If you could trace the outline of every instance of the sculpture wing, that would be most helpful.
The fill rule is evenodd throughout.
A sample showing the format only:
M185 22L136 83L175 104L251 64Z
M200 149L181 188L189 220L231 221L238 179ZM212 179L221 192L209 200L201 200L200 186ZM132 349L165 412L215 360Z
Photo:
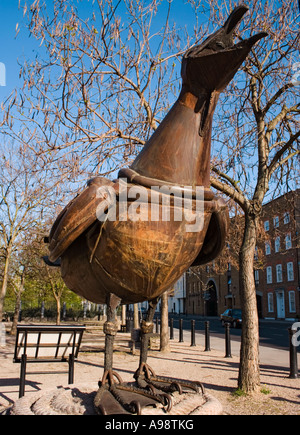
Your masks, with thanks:
M70 202L58 216L51 230L49 238L49 249L50 253L49 258L50 262L54 263L79 236L97 220L96 212L98 205L106 199L103 196L98 194L98 188L105 186L115 186L112 181L102 177L96 177L88 182L88 184L84 191L81 193ZM107 203L107 209L110 204Z
M217 199L218 206L216 211L212 213L211 219L209 225L202 248L198 255L191 266L191 267L203 265L208 263L218 257L224 247L228 230L229 222L229 216L228 209L225 203L222 199Z

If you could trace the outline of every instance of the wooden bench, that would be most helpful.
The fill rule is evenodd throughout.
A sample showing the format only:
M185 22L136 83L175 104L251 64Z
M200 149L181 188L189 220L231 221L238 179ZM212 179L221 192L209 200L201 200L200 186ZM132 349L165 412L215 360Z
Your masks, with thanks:
M152 350L159 350L160 348L160 334L158 333L152 333L150 336L149 345L149 349Z
M28 363L69 362L69 372L68 383L73 385L74 379L74 362L78 355L85 326L48 326L18 325L15 345L14 358L14 363L21 363L20 378L19 397L23 397L25 393L25 389L26 367Z
M131 339L129 342L129 346L131 352L134 356L136 348L138 347L140 348L141 337L141 333L140 329L134 329L131 334ZM152 333L150 334L149 335L149 350L159 350L160 348L160 334L158 333Z

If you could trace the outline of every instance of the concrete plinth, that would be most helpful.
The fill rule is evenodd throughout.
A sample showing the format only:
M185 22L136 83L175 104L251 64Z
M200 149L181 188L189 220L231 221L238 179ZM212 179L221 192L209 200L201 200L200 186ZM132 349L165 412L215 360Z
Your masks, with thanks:
M69 386L28 395L16 401L14 405L5 413L8 415L96 415L93 402L98 388L97 384L81 384L79 385L69 385ZM172 394L173 406L170 412L166 413L163 407L159 404L156 408L150 407L144 408L141 415L218 415L222 414L222 407L219 401L209 394L204 394L185 393L181 395L177 392Z

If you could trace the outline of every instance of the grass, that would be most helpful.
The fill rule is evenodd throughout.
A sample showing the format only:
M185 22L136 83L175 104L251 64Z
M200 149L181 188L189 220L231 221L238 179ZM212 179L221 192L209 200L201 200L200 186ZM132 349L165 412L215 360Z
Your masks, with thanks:
M232 394L233 397L246 397L248 394L242 389L238 388L238 389L233 391Z
M260 391L262 392L260 393L267 395L271 393L271 390L265 385L266 386L262 387Z

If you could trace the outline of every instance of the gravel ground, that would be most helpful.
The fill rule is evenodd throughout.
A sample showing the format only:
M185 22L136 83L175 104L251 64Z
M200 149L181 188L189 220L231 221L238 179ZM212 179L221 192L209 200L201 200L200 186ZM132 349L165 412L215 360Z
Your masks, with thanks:
M261 392L250 396L240 396L236 394L239 358L235 355L231 358L224 358L224 353L219 350L213 349L209 352L204 352L203 347L198 345L191 347L189 343L179 343L172 339L170 352L162 353L153 349L149 353L148 363L158 375L201 381L205 387L207 392L220 401L225 415L300 415L300 379L289 379L289 367L261 366ZM75 383L97 382L101 378L103 371L103 335L85 333L85 340L77 362L75 364ZM6 346L0 348L0 413L18 399L20 365L13 363L14 338L9 337L6 342ZM26 387L26 395L32 394L42 390L52 389L67 384L67 373L68 367L66 363L48 363L40 364L32 363L27 366ZM132 376L138 365L139 359L138 351L133 355L128 348L128 342L130 338L128 334L119 334L114 355L114 369L120 374L124 381L133 381Z

